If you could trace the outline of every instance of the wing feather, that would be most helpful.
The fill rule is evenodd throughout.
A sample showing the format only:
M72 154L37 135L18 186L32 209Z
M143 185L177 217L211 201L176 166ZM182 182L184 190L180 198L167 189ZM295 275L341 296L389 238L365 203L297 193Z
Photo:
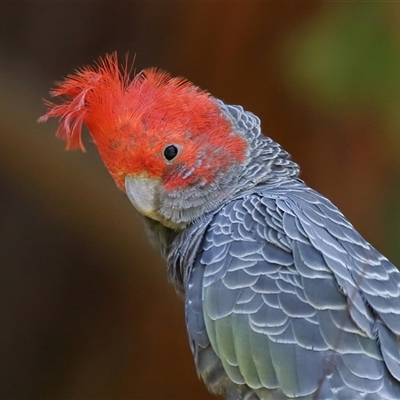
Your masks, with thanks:
M400 334L400 275L395 267L360 236L345 218L327 199L303 185L296 188L281 187L252 194L228 204L214 218L204 238L202 249L196 260L196 269L202 269L202 273L192 274L188 283L197 287L201 291L203 319L199 318L198 302L199 294L196 291L197 303L187 293L186 300L197 306L187 307L188 334L196 342L205 328L210 345L220 360L228 380L240 386L242 392L246 387L262 395L267 388L278 396L304 397L315 395L333 398L352 395L356 399L359 393L378 395L383 399L400 398L400 349L398 335ZM204 337L200 336L202 346L197 346L195 352L204 347ZM221 392L229 392L229 384Z

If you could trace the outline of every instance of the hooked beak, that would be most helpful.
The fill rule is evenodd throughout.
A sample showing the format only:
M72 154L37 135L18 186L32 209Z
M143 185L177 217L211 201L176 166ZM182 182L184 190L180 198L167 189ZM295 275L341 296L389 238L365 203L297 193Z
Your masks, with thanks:
M161 184L161 179L128 175L125 179L125 189L129 199L138 212L145 216L157 221L169 228L176 229L180 226L167 219L158 213L158 195Z

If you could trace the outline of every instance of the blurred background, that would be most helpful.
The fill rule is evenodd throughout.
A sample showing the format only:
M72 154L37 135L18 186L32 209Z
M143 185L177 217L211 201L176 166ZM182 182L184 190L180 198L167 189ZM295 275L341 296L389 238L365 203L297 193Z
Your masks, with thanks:
M365 238L400 266L400 112L400 7L398 3L272 2L0 2L0 399L150 399L196 400L212 398L197 379L186 336L183 303L168 284L163 263L147 242L140 222L124 194L118 191L98 156L95 146L86 140L87 153L64 151L64 143L54 138L55 121L39 126L35 120L46 111L42 101L55 81L111 51L136 55L135 70L155 66L185 77L227 103L240 104L263 119L263 132L282 144L302 167L302 179L332 200L343 211Z

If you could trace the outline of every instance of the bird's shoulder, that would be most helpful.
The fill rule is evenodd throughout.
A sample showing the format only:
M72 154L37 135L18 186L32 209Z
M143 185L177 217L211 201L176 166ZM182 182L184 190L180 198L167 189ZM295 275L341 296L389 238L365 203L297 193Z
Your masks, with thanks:
M335 205L322 195L299 180L289 180L282 184L273 186L263 185L224 205L213 218L205 234L201 250L201 261L206 267L204 284L218 279L221 275L234 270L240 271L242 280L245 274L253 276L257 274L270 275L279 267L279 280L285 280L289 276L302 282L302 290L308 290L308 301L329 302L328 292L323 293L323 282L333 282L337 291L342 293L355 305L351 309L352 317L363 330L372 338L373 330L371 310L378 314L395 334L400 334L400 274L395 266L360 235ZM249 265L253 265L251 274Z

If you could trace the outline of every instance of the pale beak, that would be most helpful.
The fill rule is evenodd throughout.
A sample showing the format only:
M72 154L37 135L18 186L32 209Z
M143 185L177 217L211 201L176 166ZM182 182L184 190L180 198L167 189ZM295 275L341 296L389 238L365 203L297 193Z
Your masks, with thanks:
M143 177L128 176L127 175L125 179L125 187L127 195L129 199L136 209L142 214L149 217L154 213L155 213L157 208L156 203L156 198L159 187L161 183L160 179Z
M161 179L128 175L125 179L125 188L128 198L139 213L154 220L158 221L165 226L176 230L179 226L158 213L158 196L161 183Z

